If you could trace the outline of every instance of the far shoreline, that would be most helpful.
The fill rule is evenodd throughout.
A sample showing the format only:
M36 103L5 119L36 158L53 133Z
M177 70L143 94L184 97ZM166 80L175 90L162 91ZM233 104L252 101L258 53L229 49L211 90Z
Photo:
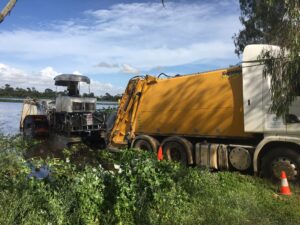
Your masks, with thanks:
M17 103L21 103L25 100L24 99L14 98L2 97L4 98L0 97L0 102L6 102Z
M23 98L7 97L0 97L0 102L4 102L19 103L23 103L23 102L26 98L21 99ZM118 102L114 101L99 101L97 100L96 104L109 105L118 105ZM39 100L46 100L44 99L36 99ZM50 100L52 99L47 99Z

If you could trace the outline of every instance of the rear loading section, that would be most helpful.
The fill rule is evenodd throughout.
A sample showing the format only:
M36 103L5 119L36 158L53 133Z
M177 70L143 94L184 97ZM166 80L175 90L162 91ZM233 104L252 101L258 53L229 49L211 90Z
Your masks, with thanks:
M136 77L130 80L121 100L114 125L110 132L108 142L111 149L123 147L130 147L143 149L156 153L158 149L162 148L165 159L178 161L185 165L191 165L209 168L213 170L234 170L249 173L256 173L275 180L279 179L280 170L286 170L289 180L300 181L300 138L295 134L289 135L278 130L276 120L272 130L258 129L268 122L264 116L268 111L256 115L255 106L261 108L262 104L254 104L256 96L268 95L257 93L266 90L260 86L254 87L248 82L250 77L255 80L256 78L250 76L263 76L262 73L250 68L242 75L241 66L232 68L163 79L150 76ZM260 77L258 82L268 82ZM247 89L244 96L243 88ZM248 107L245 113L244 107Z
M253 135L244 132L243 119L243 104L241 68L237 67L229 70L221 70L209 72L201 74L196 74L166 79L157 79L155 83L146 84L142 90L135 120L134 128L136 133L144 133L158 135L199 136L233 138L247 138Z
M117 115L116 122L112 130L111 137L111 144L116 146L124 144L133 139L136 135L145 134L152 136L182 136L233 139L251 139L255 136L253 134L244 132L242 83L241 68L236 67L225 70L220 70L199 74L195 74L164 79L160 79L150 76L134 78L129 83L121 101Z
M166 159L180 162L186 165L195 165L212 169L248 171L252 169L252 160L255 147L262 137L254 134L244 132L242 78L240 66L232 68L213 71L200 74L193 74L165 79L161 79L149 76L133 78L129 83L121 101L117 115L116 121L111 133L110 142L114 147L129 145L134 148L139 148L156 153L160 145Z

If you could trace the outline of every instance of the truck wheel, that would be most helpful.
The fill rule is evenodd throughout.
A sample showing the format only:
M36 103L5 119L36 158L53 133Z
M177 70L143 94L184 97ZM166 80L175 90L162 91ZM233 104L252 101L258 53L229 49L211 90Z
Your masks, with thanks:
M294 150L288 147L278 147L271 150L264 156L262 160L261 173L262 176L267 178L275 182L279 181L281 177L281 171L285 171L288 179L290 181L296 182L300 182L300 154Z
M146 135L140 135L139 137L138 135L132 143L131 147L143 150L150 152L157 153L158 145L159 147L159 142L157 140L150 136Z
M192 150L193 148L192 144L187 140L185 138L179 137L169 137L163 141L162 146L164 154L167 160L180 162L184 165L188 165L193 164Z

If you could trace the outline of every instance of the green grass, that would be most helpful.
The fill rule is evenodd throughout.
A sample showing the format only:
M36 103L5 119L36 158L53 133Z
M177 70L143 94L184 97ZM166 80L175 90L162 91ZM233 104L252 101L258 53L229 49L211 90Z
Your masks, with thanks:
M64 157L60 159L49 157L42 159L25 159L26 152L33 148L34 143L28 143L16 138L0 137L0 224L192 224L219 225L288 224L299 224L300 218L300 212L299 195L295 194L290 197L278 196L276 187L261 179L236 173L223 172L213 173L195 168L187 168L177 164L164 161L158 162L154 156L146 153L133 150L129 150L115 154L104 151L93 151L75 148L64 150ZM41 180L29 176L28 162L38 167L46 163L51 169L51 176ZM99 163L116 163L121 165L121 171L109 171L102 168Z

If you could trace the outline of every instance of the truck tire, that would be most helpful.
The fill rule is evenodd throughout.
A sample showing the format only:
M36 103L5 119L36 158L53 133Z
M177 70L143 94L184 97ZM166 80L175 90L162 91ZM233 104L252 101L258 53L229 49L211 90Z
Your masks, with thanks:
M132 143L131 146L133 148L144 150L150 152L152 152L156 154L158 149L159 143L156 139L150 136L146 135L140 135L136 137Z
M174 136L176 137L170 137L166 139L162 142L163 153L167 160L180 162L184 165L189 165L193 164L193 156L192 152L193 150L193 146L187 139L180 137Z
M280 179L281 171L285 171L287 176L288 180L296 183L300 183L300 156L299 152L298 152L293 149L288 147L282 146L283 147L278 147L274 148L267 153L262 159L261 169L261 173L262 177L269 179L274 182L278 182Z

